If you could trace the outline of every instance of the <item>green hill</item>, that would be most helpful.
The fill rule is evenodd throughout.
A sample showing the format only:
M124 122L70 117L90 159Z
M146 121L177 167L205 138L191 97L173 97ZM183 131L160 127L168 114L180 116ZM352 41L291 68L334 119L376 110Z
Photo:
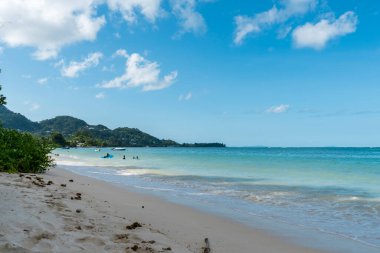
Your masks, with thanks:
M25 131L44 136L51 136L60 133L71 145L94 146L108 146L113 147L117 146L126 147L167 147L171 146L196 147L224 147L224 144L216 143L184 144L180 144L171 140L162 140L148 134L138 129L125 127L112 130L102 125L88 125L85 121L69 116L59 116L52 119L44 120L38 123L31 121L22 115L11 111L4 106L0 106L0 120L5 128L16 129L20 131Z
M39 128L39 124L31 121L24 116L18 113L15 113L9 110L9 109L2 105L0 105L0 121L3 127L7 128L14 129L21 131L25 131L32 132L37 131Z

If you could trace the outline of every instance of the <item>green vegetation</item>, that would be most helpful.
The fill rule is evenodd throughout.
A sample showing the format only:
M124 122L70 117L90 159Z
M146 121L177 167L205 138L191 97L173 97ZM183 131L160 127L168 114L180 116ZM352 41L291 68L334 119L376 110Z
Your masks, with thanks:
M0 171L13 173L17 172L30 173L41 173L45 171L47 167L53 166L53 162L49 155L50 151L52 150L50 145L44 140L42 138L36 137L28 133L22 133L15 130L0 128Z
M50 136L50 138L49 139L52 144L56 147L63 147L69 144L67 143L69 142L67 142L62 134L57 132L53 132Z
M0 95L0 105L5 105L6 103L6 97L1 94ZM0 92L2 88L0 85Z
M11 130L3 128L0 123L0 171L3 172L14 173L18 172L29 173L42 173L49 167L53 166L53 161L49 156L52 147L42 138L36 137L29 133L22 133L15 130ZM6 98L0 93L0 115L2 119L5 114L5 119L8 119L6 126L9 122L13 122L19 125L25 126L24 123L26 123L26 127L28 127L28 120L21 115L16 115L20 121L14 119L3 105L6 105ZM9 119L8 116L11 116ZM0 90L1 92L1 85Z
M33 132L37 130L38 128L38 123L33 122L28 119L22 115L18 113L15 113L9 110L4 106L0 104L0 121L3 127L17 130L22 131Z
M6 128L15 129L22 131L27 131L34 134L48 138L55 147L70 146L79 146L86 147L90 146L109 147L114 147L118 146L125 147L209 147L223 147L226 145L219 143L206 143L184 144L180 144L172 140L159 139L155 137L143 132L138 129L125 127L112 130L102 125L88 125L85 121L69 116L61 116L39 122L39 123L31 121L20 114L15 113L0 105L0 120Z

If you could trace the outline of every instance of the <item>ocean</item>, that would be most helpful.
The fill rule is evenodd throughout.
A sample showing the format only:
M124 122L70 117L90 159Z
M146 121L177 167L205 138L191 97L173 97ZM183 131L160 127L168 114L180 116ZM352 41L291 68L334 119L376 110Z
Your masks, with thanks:
M159 196L173 202L185 205L244 223L255 228L263 229L311 247L321 248L334 252L371 253L380 251L380 148L127 148L124 152L103 148L97 153L94 148L78 148L76 149L55 149L57 165L76 173L111 182L133 190ZM114 155L112 159L100 158L107 153Z

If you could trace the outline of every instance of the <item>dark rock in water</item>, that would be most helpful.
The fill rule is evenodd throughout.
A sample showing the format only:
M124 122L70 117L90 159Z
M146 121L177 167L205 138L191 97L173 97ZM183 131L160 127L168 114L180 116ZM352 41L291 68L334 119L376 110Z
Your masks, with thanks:
M80 209L76 209L76 213L81 213L81 210Z
M139 245L135 245L132 247L130 248L134 251L137 251L139 247L137 246Z
M24 175L23 174L19 174L19 177L24 177Z
M30 180L33 179L31 177L27 176L26 178Z
M144 206L141 207L144 208Z
M66 184L61 184L61 187L66 187Z
M139 223L138 222L134 222L133 224L126 226L126 229L131 230L141 227L143 226Z
M166 247L168 248L162 248L162 250L167 251L171 251L172 250L171 247Z
M52 181L48 181L47 185L50 185L54 184Z
M69 182L74 182L74 180L72 179L70 179Z

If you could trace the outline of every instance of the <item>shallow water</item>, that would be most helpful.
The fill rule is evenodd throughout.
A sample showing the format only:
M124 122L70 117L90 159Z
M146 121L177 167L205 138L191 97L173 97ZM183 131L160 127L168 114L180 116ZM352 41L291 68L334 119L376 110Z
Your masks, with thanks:
M64 150L59 148L52 153L58 154L57 163L74 172L132 187L138 190L155 194L175 202L188 205L235 219L254 226L259 226L294 238L305 237L304 230L308 231L316 237L321 236L321 241L326 241L323 235L333 235L344 240L338 242L332 238L332 244L322 246L338 252L380 252L380 148L129 148L125 151L113 151L109 149L103 149L97 153L94 148ZM107 152L115 156L111 159L101 159ZM308 245L308 240L304 238L304 242ZM124 154L127 160L121 159ZM131 159L139 155L139 159Z

